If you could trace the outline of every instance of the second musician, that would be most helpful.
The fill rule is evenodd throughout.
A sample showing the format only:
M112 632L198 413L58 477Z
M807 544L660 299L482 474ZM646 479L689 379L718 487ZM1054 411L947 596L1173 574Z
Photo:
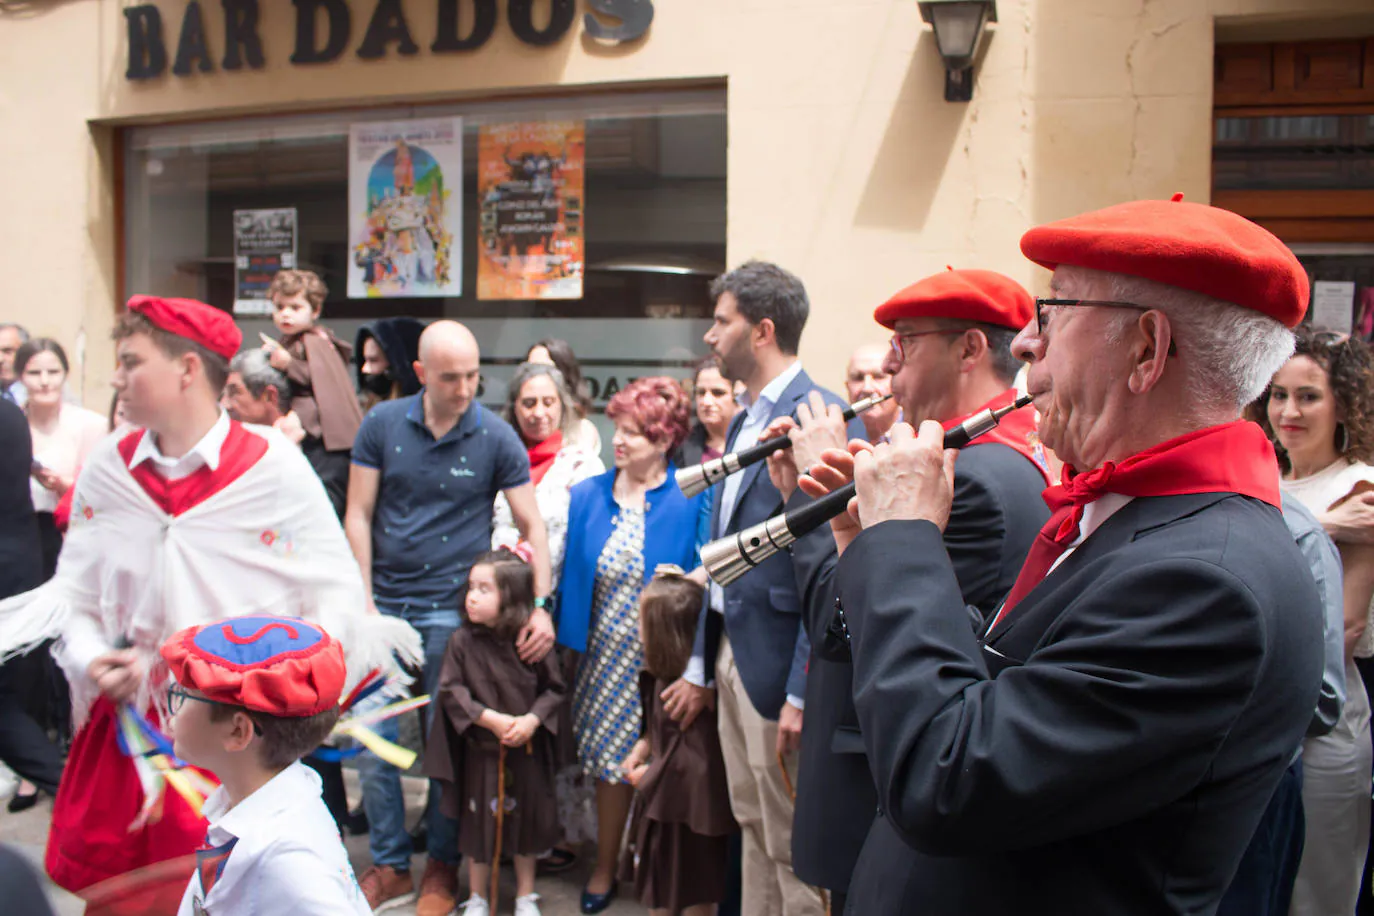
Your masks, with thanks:
M813 648L805 697L809 720L803 735L793 842L793 865L800 877L833 891L832 912L840 913L859 852L882 863L883 873L897 874L913 854L882 817L874 818L877 802L852 699L852 665L834 618L836 548L832 538L803 538L792 547L793 561ZM1014 401L1013 378L1019 365L1009 349L1014 333L1033 316L1033 300L1019 284L992 271L944 271L905 288L877 309L874 319L895 333L883 369L889 374L895 398L905 417L938 419L947 429L973 414ZM955 469L955 508L944 538L965 602L985 612L994 608L1010 588L1035 535L1049 514L1039 495L1046 482L1031 409L1008 414L997 428L961 450ZM768 472L792 511L813 500L796 488L797 468L810 468L827 448L844 448L845 431L836 411L814 402L798 409L799 426L785 419L770 426L768 436L790 431L794 447L771 457Z

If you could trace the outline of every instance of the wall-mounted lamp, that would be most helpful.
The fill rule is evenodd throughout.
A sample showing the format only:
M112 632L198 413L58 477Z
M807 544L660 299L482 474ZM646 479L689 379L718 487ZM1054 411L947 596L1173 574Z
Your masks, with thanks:
M933 27L939 52L946 68L945 101L971 101L973 89L973 59L986 23L997 21L995 0L919 0L918 4L923 20Z

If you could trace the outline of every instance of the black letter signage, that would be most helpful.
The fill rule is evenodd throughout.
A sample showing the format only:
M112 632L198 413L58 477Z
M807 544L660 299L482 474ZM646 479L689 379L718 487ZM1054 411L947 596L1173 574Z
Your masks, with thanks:
M348 43L351 27L350 11L344 0L292 0L297 9L296 48L289 60L294 64L309 64L330 62L338 58ZM316 34L317 14L322 8L328 15L328 39L324 48L320 49Z
M653 0L587 0L587 4L596 12L620 19L622 24L614 26L606 26L590 13L584 14L584 27L587 34L594 39L611 42L628 42L639 38L647 32L654 16Z
M127 8L122 11L126 17L128 44L126 78L132 80L150 79L160 76L167 68L167 56L162 33L162 20L159 10L150 3Z
M544 30L536 30L533 23L533 12L534 0L509 0L508 17L512 29L520 40L528 44L539 46L551 45L561 39L567 32L575 17L575 0L549 0L552 8L550 22Z
M420 50L412 39L401 6L401 0L379 0L363 40L357 51L359 57L365 59L377 59L385 56L388 44L397 41L397 51L402 55L414 55Z
M433 53L473 52L485 46L495 33L500 15L499 0L370 0L372 9L356 55L363 60L385 59L393 47L398 55L409 56L420 53L406 18L404 4L433 6L436 17L436 36L429 49ZM164 37L163 16L156 3L123 0L128 42L126 80L149 80L163 76L169 68L178 77L215 72L205 20L204 5L211 0L185 0L174 59L169 60L169 49ZM351 43L352 6L365 0L291 0L296 10L295 44L289 59L293 66L336 62ZM578 0L506 0L507 19L514 35L524 44L539 47L556 44L568 34L577 19ZM225 47L220 65L224 71L265 68L266 62L260 28L261 0L219 0L223 10ZM590 39L613 44L634 42L648 33L654 17L654 0L585 0L584 30ZM461 33L466 8L471 8L471 24L466 34ZM535 23L545 18L549 20L540 28Z
M496 0L471 0L474 10L474 23L469 35L462 37L458 36L460 0L439 0L437 37L430 49L434 52L446 52L476 50L486 43L494 31L497 19L497 9Z
M210 56L205 34L203 15L199 0L190 0L185 11L172 72L179 76L188 76L192 71L192 65L195 61L202 72L212 72L214 68Z
M226 46L222 65L225 70L241 70L245 58L249 68L258 69L264 68L264 57L258 29L258 0L222 0L224 11Z

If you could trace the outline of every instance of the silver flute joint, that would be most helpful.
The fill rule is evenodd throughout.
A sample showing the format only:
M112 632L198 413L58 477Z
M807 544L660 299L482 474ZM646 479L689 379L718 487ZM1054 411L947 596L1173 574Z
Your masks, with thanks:
M788 527L785 515L780 514L734 535L711 542L702 548L702 563L711 579L722 587L728 586L750 570L795 542L797 538Z
M690 498L704 491L742 468L735 453L729 453L718 458L712 459L701 464L679 469L675 475L676 482L683 495Z

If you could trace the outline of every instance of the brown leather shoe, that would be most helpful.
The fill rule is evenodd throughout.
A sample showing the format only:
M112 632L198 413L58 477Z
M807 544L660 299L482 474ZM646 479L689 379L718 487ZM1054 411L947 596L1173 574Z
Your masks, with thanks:
M374 913L381 912L409 903L415 898L414 883L409 871L401 872L389 866L374 866L365 871L359 879L359 885L368 904Z
M447 865L432 858L428 858L420 883L419 894L415 910L416 916L448 916L455 910L458 887L457 866Z

